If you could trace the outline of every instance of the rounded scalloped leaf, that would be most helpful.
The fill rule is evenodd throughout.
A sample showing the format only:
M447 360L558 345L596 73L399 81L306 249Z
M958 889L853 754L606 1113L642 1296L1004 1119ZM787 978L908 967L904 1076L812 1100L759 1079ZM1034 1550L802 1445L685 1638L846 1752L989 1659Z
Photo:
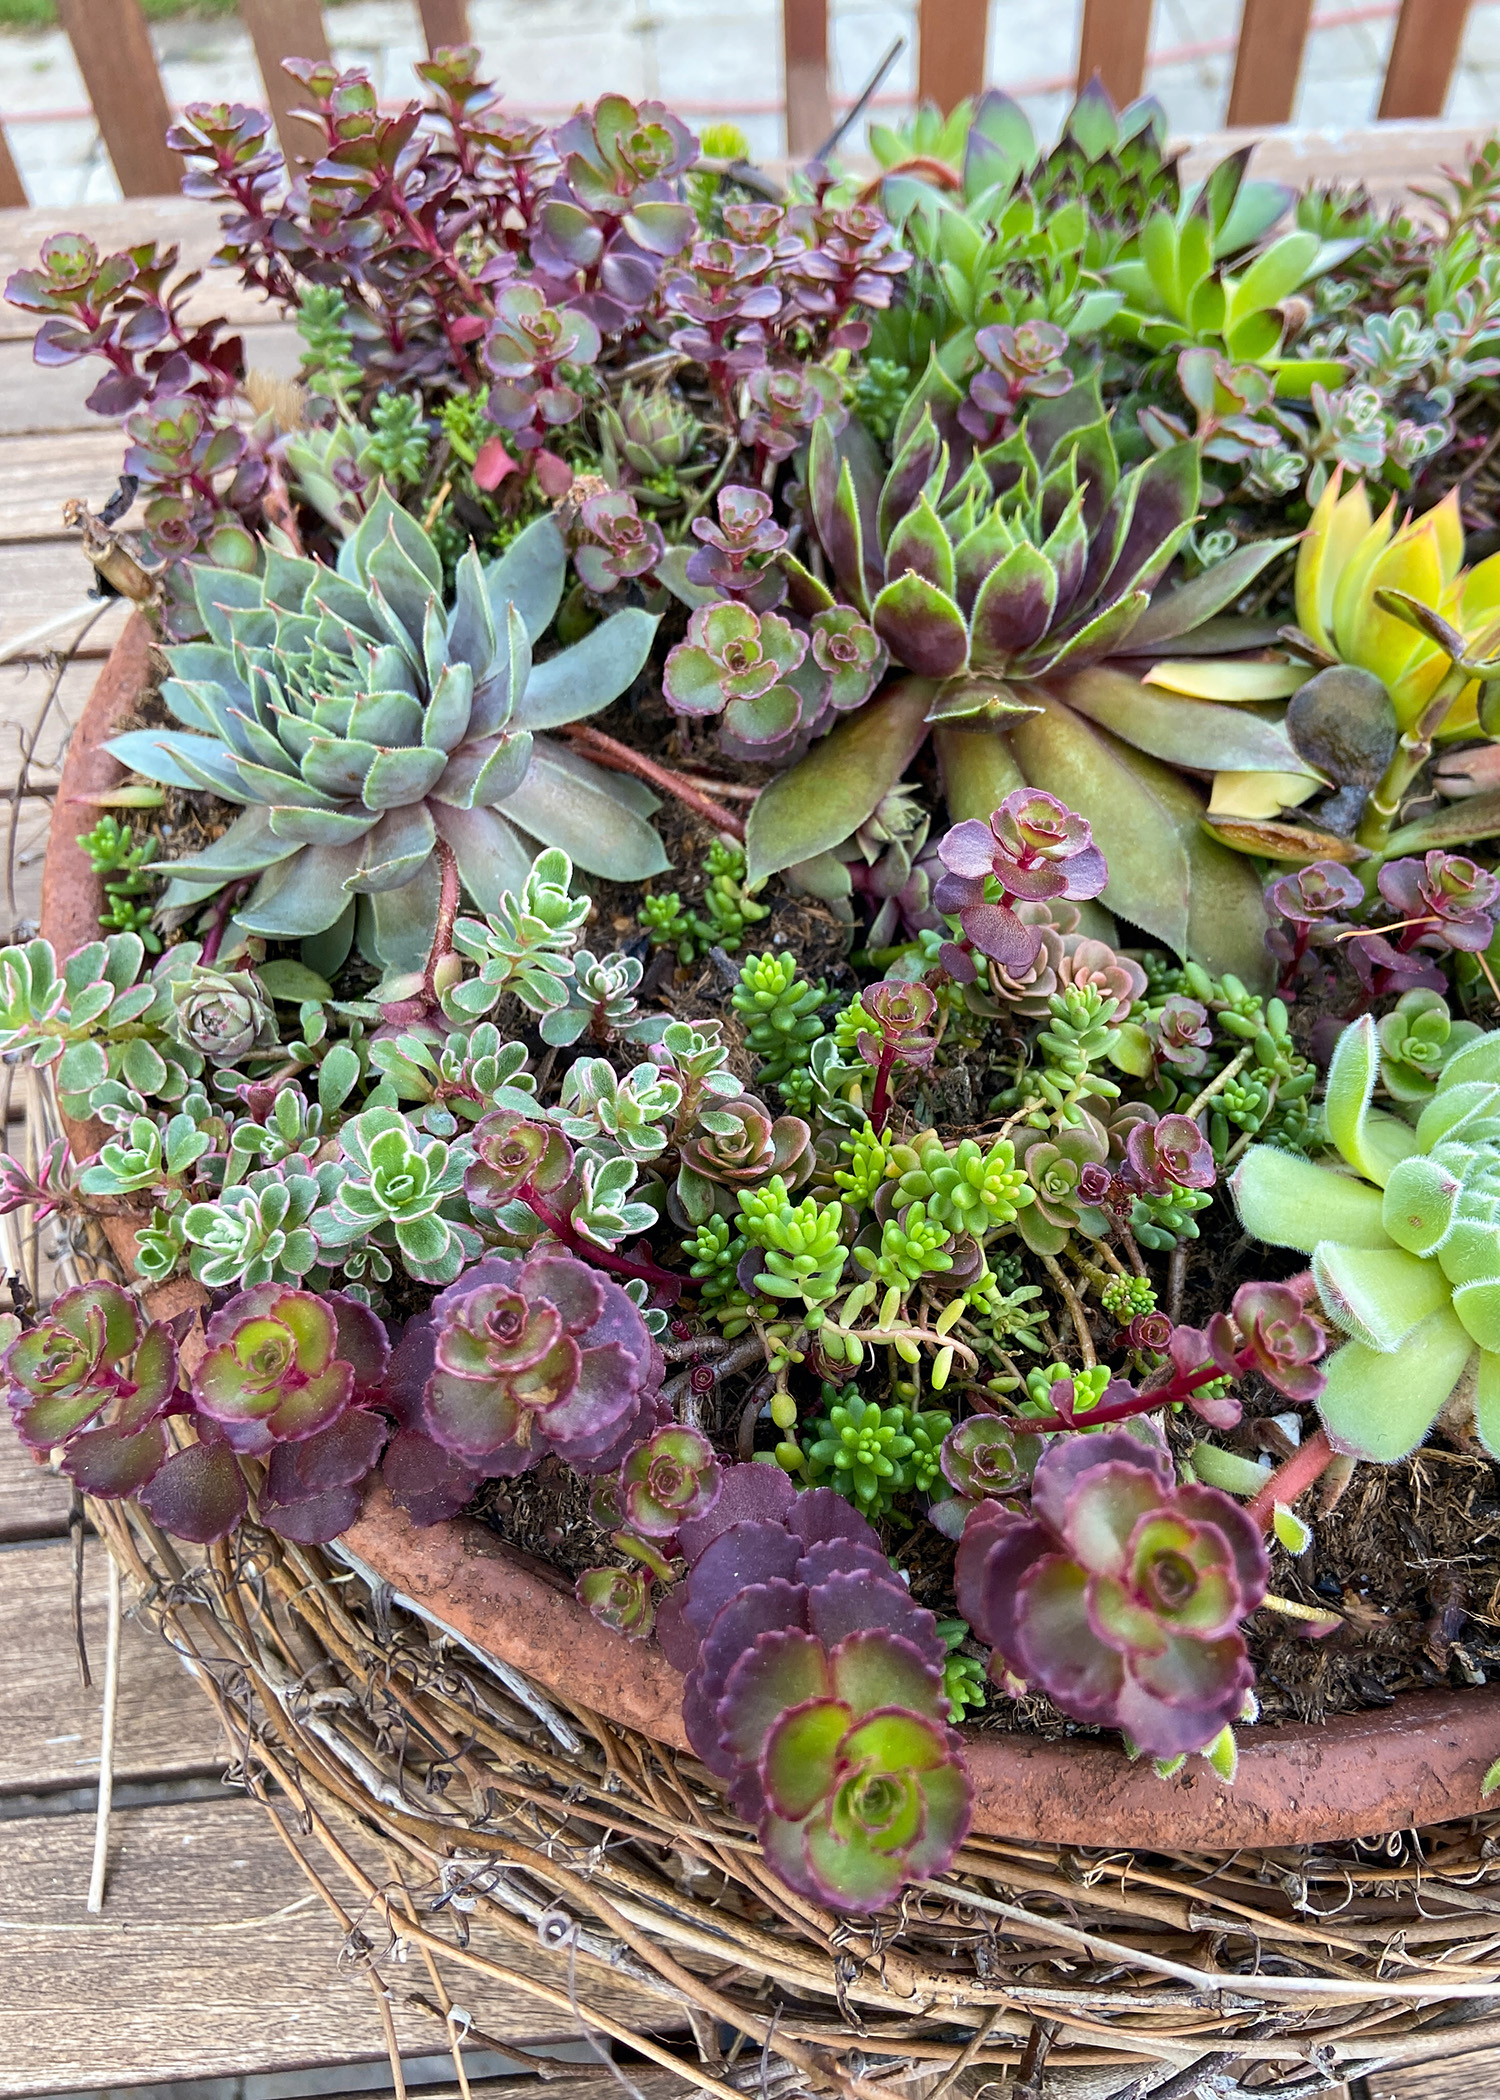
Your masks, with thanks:
M159 1527L176 1537L198 1544L211 1544L227 1536L245 1516L248 1504L244 1479L234 1454L225 1444L200 1442L170 1456L140 1493L141 1503Z
M768 1734L759 1762L760 1780L772 1813L793 1822L810 1815L832 1792L838 1768L839 1748L852 1720L848 1707L838 1701L814 1696L810 1701L784 1710Z

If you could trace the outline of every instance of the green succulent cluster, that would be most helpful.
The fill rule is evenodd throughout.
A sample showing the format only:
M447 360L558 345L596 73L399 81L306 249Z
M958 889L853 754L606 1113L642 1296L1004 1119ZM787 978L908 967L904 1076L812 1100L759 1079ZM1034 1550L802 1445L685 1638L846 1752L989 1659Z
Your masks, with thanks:
M143 900L154 895L160 879L150 871L156 848L148 837L137 843L132 825L122 824L107 811L91 830L77 837L77 843L88 857L92 872L100 878L105 892L105 909L100 913L99 926L107 932L125 931L139 934L149 954L159 953L162 943L150 925L154 907Z
M769 907L758 903L745 889L746 866L743 851L728 841L715 840L702 861L704 883L701 910L685 907L678 891L647 895L638 916L653 945L674 947L680 964L687 965L716 946L731 955L737 952L749 927L769 917Z
M812 1325L839 1289L848 1251L842 1237L843 1211L837 1202L820 1205L815 1195L794 1203L781 1176L773 1175L762 1187L740 1192L740 1232L747 1245L761 1250L765 1264L755 1278L756 1288L775 1301L801 1301Z
M494 1023L482 1022L466 1033L455 1031L436 1042L423 1035L409 1034L378 1040L371 1045L370 1065L381 1077L366 1097L367 1105L399 1108L414 1126L432 1136L451 1139L462 1123L472 1123L499 1106L524 1114L535 1112L535 1077L528 1069L525 1045L504 1040Z
M313 1215L312 1228L322 1249L374 1248L387 1257L395 1253L408 1273L423 1283L448 1284L481 1252L482 1238L465 1219L461 1195L469 1154L462 1140L454 1144L417 1134L398 1111L376 1107L350 1120L340 1132L341 1158L336 1164L337 1178L330 1200Z
M743 1021L747 1050L758 1062L758 1083L778 1085L791 1107L799 1105L787 1092L788 1083L804 1071L809 1064L814 1043L825 1033L820 1013L828 1001L827 987L799 978L797 959L787 952L748 958L741 968L738 982L731 993L731 1005Z
M824 1411L808 1425L803 1449L789 1441L778 1447L777 1460L812 1486L832 1486L870 1518L886 1513L900 1493L928 1493L938 1476L941 1445L953 1425L951 1416L939 1411L920 1412L900 1402L886 1407L864 1400L853 1383L840 1389L825 1381L820 1389Z

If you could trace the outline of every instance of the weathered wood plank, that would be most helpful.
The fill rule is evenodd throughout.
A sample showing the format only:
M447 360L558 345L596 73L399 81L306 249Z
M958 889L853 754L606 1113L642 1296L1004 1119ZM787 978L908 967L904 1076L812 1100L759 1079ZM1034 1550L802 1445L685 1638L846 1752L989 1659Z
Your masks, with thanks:
M102 506L114 492L120 476L123 447L119 430L105 424L94 429L14 437L0 445L0 543L57 538L62 530L62 505L71 497L83 498L94 510Z
M1314 0L1244 0L1227 120L1230 126L1278 125L1287 122L1292 115Z
M321 9L316 0L240 0L240 13L251 36L269 108L274 119L278 141L289 164L317 158L321 133L317 126L306 121L305 114L313 105L303 85L282 69L282 60L291 57L325 62L330 55Z
M1125 105L1140 95L1144 81L1152 12L1152 0L1085 0L1080 40L1077 82L1081 91L1097 73L1117 105Z
M0 1940L7 1974L0 2000L0 2096L21 2096L373 2060L384 2052L370 1984L354 1965L341 1972L339 1931L256 1805L244 1799L122 1811L113 1817L107 1902L96 1920L85 1912L93 1827L86 1815L18 1819L6 1824L0 1848ZM519 1991L503 1991L450 1964L448 1987L485 2033L519 2043L578 2039L578 2022ZM425 1968L392 1963L385 1969L402 2053L427 2054L442 2045L442 2028L404 2003L407 1992L431 1992ZM605 2013L669 2031L674 2025L667 2002L579 1974L578 1992ZM518 1941L481 1939L510 1967L566 1987L566 1965Z
M23 337L0 341L0 438L79 429L94 430L119 427L85 407L86 397L108 368L93 357L65 367L38 366L33 360L30 343ZM293 324L274 321L244 328L246 365L289 377L295 374L302 345Z
M8 1418L0 1421L0 1543L41 1538L54 1539L66 1536L70 1501L68 1483L44 1467L39 1467L19 1440Z
M104 9L95 0L58 0L58 14L72 48L123 194L128 199L170 193L177 188L180 166L164 140L171 116L139 0L116 0Z
M1371 2074L1368 2083L1371 2100L1493 2100L1500 2087L1500 2050L1490 2049L1467 2055L1462 2054L1462 2030L1454 2032L1451 2052L1430 2064Z
M14 269L35 266L41 243L48 235L64 229L85 231L104 254L152 240L180 246L182 267L204 269L206 277L189 296L184 312L196 321L220 312L239 326L280 318L279 310L258 292L242 290L233 271L208 268L221 239L218 211L213 205L175 195L152 195L107 205L51 206L0 212L0 288ZM39 319L0 300L0 339L32 338ZM168 188L175 190L178 177L174 174Z
M418 0L419 13L429 54L434 55L443 46L462 46L472 41L466 0Z
M984 85L989 9L989 0L920 0L918 47L919 98L933 101L946 114L966 97L979 95Z
M16 543L0 550L0 650L63 613L88 606L95 575L76 536ZM106 657L127 617L124 600L101 601L103 610L80 644L78 655L91 659ZM36 654L49 647L61 648L77 628L63 627L46 640L32 644L27 654ZM0 682L8 683L17 673L12 664L0 665ZM80 613L79 628L88 614Z
M83 1626L95 1684L86 1690L80 1682L73 1637L71 1547L65 1542L0 1554L0 1796L79 1786L97 1779L107 1591L107 1552L101 1541L89 1537L84 1548ZM127 1617L123 1626L114 1769L118 1782L153 1781L218 1771L229 1759L215 1711L164 1640L150 1628Z
M1470 0L1402 0L1378 112L1381 119L1436 117L1442 114L1463 36Z
M55 786L73 723L78 719L99 668L97 660L70 664L63 674L50 710L46 704L53 679L41 664L0 666L0 797L13 792L20 774L23 744L30 743L39 724L26 782L30 788ZM84 830L98 819L91 808L74 808L70 813Z
M785 115L788 154L795 159L806 158L815 152L832 128L828 80L828 0L783 0L783 36Z
M1409 192L1413 184L1427 184L1445 168L1462 162L1466 148L1484 136L1484 127L1413 122L1384 124L1337 133L1284 130L1267 137L1254 128L1229 129L1186 142L1181 166L1184 181L1197 181L1228 154L1249 143L1256 146L1251 172L1256 176L1281 180L1300 188L1311 183L1362 182L1378 203L1386 204Z

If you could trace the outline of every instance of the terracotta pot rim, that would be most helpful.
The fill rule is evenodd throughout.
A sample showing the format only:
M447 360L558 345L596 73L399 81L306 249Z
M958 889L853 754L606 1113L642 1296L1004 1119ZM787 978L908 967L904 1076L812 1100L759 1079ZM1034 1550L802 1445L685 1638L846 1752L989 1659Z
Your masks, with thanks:
M1316 1725L1257 1726L1240 1730L1240 1773L1230 1789L1197 1757L1166 1783L1108 1743L1043 1739L970 1728L964 1731L975 1794L975 1834L1067 1845L1195 1852L1339 1842L1474 1815L1500 1727L1500 1685L1464 1691L1400 1694L1389 1708L1337 1716ZM680 1751L687 1747L680 1714L681 1679L657 1648L609 1633L579 1604L562 1577L521 1555L472 1518L419 1530L377 1483L359 1520L338 1544L350 1557L460 1639L526 1674L547 1690ZM150 632L138 614L128 623L98 679L66 753L43 877L42 931L62 952L96 936L102 888L73 836L79 799L107 792L124 774L101 744L149 675Z

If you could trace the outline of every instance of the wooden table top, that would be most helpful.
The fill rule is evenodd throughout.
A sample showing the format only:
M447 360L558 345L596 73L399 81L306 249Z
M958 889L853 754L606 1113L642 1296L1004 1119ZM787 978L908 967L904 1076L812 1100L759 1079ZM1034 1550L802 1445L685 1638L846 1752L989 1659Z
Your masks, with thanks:
M365 1973L340 1961L341 1937L262 1810L232 1785L233 1757L208 1703L166 1645L127 1619L123 1639L109 1881L102 1915L85 1912L97 1783L106 1583L103 1547L90 1534L83 1544L83 1628L96 1682L81 1685L72 1627L73 1567L67 1484L32 1461L6 1421L0 1422L0 1874L0 1956L0 2098L373 2063L384 2059L381 2021ZM7 661L7 646L70 610L87 620L93 573L60 519L63 502L77 496L97 510L115 490L121 437L82 406L97 373L89 366L43 371L30 361L31 318L0 303L0 909L0 941L35 928L42 858L66 737L125 616L118 602L103 608L59 680L44 653L71 638L71 626ZM84 230L105 250L152 237L180 242L185 262L206 264L217 239L214 213L179 197L69 210L0 212L0 283L54 230ZM1437 126L1387 126L1374 158L1369 139L1270 141L1256 168L1311 180L1375 170L1387 193L1457 160L1467 135ZM594 2051L527 2001L496 2002L464 1985L462 2001L486 2036L579 2059L579 2077L546 2083L553 2100L597 2100L622 2088L584 2070ZM1500 2089L1500 2051L1373 2077L1359 2100L1486 2100ZM427 1981L390 1966L383 1972L415 2091L456 2093L442 2025L409 2002ZM226 311L245 329L250 364L290 374L298 348L294 330L219 272L193 295L199 312ZM510 2092L537 2085L495 2053L470 2048L464 2057L473 2092ZM644 2100L690 2090L667 2073L629 2074ZM660 2024L659 2005L621 1989L618 2010L642 2025ZM1210 162L1220 141L1194 149L1193 167Z

